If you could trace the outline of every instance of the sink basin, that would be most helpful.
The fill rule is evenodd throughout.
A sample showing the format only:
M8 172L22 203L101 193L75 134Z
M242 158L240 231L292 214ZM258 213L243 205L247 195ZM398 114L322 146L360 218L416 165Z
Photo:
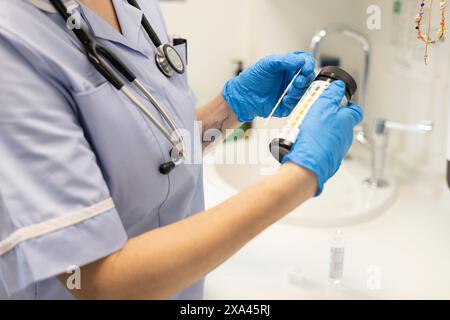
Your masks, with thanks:
M396 186L395 182L391 179L388 186L383 188L375 188L364 182L371 175L368 166L355 158L348 157L344 162L339 172L327 184L322 195L307 202L283 219L281 223L300 226L333 228L363 223L375 218L383 213L394 202ZM257 134L250 134L247 138L221 145L216 148L213 153L206 156L205 163L205 191L208 206L213 206L244 190L267 176L278 171L279 165L271 155L268 149L269 139L267 134L259 134L259 129Z
M349 159L345 160L339 173L328 183L322 196L306 203L292 212L282 221L265 230L207 277L204 298L225 300L234 299L364 299L448 299L450 295L450 254L448 248L450 241L450 200L446 184L441 176L435 177L416 169L407 168L401 163L391 162L399 181L389 180L389 187L374 189L363 182L370 174L366 151L356 144ZM248 139L220 146L205 158L205 182L206 206L212 207L234 195L266 176L276 171L279 166L272 158L267 149L270 138L251 134ZM335 227L345 234L344 278L338 287L331 286L329 281L331 241L334 231L331 227ZM257 161L245 157L259 154ZM359 225L378 217L376 221Z

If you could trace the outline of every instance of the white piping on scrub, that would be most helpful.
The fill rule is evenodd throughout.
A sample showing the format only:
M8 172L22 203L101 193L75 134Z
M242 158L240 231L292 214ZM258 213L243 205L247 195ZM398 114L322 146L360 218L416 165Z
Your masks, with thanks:
M56 9L54 8L52 4L42 0L30 0L31 4L40 9L41 10L52 13L57 13ZM65 2L66 7L69 8L75 8L79 6L79 5L75 0L72 0Z
M43 222L18 229L4 240L0 242L0 256L13 249L22 242L35 238L47 235L51 233L77 224L107 212L115 207L112 197L105 200L94 205L75 212L63 215Z

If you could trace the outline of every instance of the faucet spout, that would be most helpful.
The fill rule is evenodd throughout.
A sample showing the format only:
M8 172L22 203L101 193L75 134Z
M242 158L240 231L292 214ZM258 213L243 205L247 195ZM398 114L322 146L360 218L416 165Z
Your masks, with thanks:
M372 176L366 180L371 186L379 188L387 186L388 182L385 178L385 174L389 133L392 130L424 134L428 134L432 132L434 128L433 122L429 120L424 120L413 124L394 122L383 118L379 118L374 121L371 135L368 140L372 155Z
M364 35L360 33L345 27L330 27L319 31L313 36L310 47L312 54L317 61L319 57L320 46L323 40L332 34L341 34L355 40L361 44L364 57L364 63L361 84L360 82L359 97L359 102L360 106L364 109L366 107L366 103L368 82L370 70L370 66L372 53L372 49L369 41Z

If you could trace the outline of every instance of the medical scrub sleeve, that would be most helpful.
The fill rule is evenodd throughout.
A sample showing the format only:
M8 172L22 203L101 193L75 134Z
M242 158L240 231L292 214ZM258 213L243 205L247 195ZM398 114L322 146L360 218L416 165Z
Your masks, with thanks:
M0 28L0 209L0 278L9 296L35 283L64 273L72 266L82 266L107 256L122 248L127 240L127 236L93 152L82 130L67 93L58 82L39 71L45 62L24 44L17 48ZM26 61L36 61L33 66Z

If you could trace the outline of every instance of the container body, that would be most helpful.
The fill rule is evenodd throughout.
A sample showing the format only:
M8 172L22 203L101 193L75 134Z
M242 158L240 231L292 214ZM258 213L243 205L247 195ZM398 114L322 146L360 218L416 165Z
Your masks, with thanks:
M338 230L334 232L331 238L330 255L329 278L330 282L335 285L339 284L342 280L344 275L344 270L345 248L345 236L343 232Z
M330 263L329 278L330 282L334 284L338 284L342 281L344 273L344 263L345 251L345 247L333 247L331 248L330 257Z
M299 135L301 128L303 122L310 109L313 105L320 97L334 80L332 79L328 79L324 80L317 80L312 83L302 98L287 119L286 123L278 137L271 142L270 149L272 154L280 163L285 156L289 153L293 145L296 141ZM349 103L347 96L344 96L341 102L341 106L345 106Z

